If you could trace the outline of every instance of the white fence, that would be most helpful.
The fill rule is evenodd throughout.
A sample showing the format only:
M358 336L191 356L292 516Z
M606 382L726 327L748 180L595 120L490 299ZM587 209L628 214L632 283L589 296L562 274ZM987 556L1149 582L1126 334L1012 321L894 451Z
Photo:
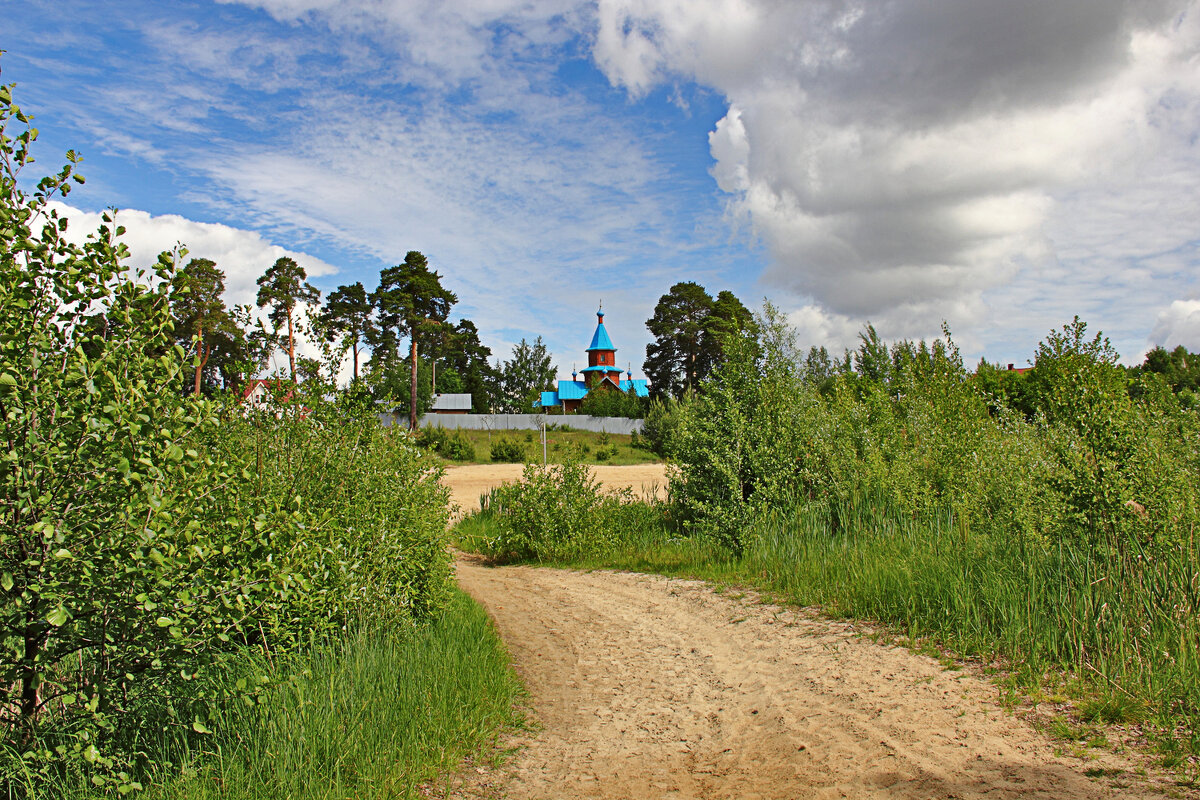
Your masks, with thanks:
M541 414L425 414L419 420L421 427L432 426L448 429L489 430L495 431L514 430L540 430L544 421L547 426L569 427L578 430L628 435L634 431L641 432L645 420L614 417L595 417L583 415ZM380 414L381 421L385 426L394 424L407 425L408 417L392 414Z

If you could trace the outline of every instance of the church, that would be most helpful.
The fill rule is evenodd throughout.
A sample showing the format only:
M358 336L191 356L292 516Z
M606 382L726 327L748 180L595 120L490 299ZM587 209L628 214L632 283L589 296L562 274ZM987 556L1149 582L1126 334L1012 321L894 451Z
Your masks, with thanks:
M602 307L597 313L598 323L587 350L588 366L582 370L582 380L579 372L573 372L571 380L560 380L555 391L542 392L537 405L544 410L561 408L561 413L573 413L578 410L584 399L590 391L601 391L618 390L624 392L633 390L638 397L647 397L649 393L646 379L633 380L631 370L622 379L620 370L616 363L616 351L604 325L604 313Z

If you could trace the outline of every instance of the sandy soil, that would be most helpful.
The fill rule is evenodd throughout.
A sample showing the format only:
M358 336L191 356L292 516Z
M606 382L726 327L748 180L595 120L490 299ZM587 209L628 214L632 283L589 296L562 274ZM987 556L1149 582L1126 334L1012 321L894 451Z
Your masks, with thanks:
M900 647L879 645L849 626L797 611L721 595L701 583L622 573L587 573L527 567L489 567L465 557L457 565L459 583L489 610L528 688L537 727L511 761L499 769L470 770L448 789L451 797L576 798L1101 798L1161 796L1129 775L1099 779L1083 776L1084 768L1128 770L1114 755L1097 750L1093 761L1055 757L1053 743L998 706L995 686Z
M523 470L523 464L480 464L448 467L443 481L451 490L451 501L458 509L457 513L464 513L479 509L480 496L501 483L519 481ZM660 463L623 466L591 466L593 473L603 486L613 488L630 487L640 496L648 492L655 492L661 497L665 497L667 482L665 475L665 465Z

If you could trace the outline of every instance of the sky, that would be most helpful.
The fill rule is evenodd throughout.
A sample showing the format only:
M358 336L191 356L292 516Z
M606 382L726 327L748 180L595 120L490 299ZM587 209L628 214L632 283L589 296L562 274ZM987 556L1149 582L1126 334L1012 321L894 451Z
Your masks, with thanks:
M229 303L253 303L256 278L282 254L297 259L324 293L357 280L374 289L380 270L419 249L460 299L451 317L472 319L496 357L508 358L516 341L543 336L562 378L583 365L600 303L620 362L640 377L654 306L676 281L697 281L713 294L730 289L752 309L769 300L789 318L803 346L852 347L868 322L887 340L937 337L945 321L967 360L1026 364L1047 332L1079 316L1111 339L1128 364L1156 345L1200 347L1200 0L889 0L267 0L90 2L6 0L0 75L39 129L37 175L56 170L68 148L80 152L87 182L60 207L78 234L95 228L103 209L117 208L135 266L180 243L226 270Z

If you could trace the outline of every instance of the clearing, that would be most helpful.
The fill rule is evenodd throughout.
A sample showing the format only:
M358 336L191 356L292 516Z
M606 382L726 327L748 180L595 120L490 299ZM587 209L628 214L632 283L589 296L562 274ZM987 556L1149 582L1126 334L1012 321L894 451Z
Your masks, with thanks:
M503 767L468 769L445 787L452 798L489 798L1063 798L1163 797L1131 772L1129 763L1104 749L1090 750L1087 760L1057 756L1055 743L998 705L998 688L966 671L946 670L937 660L860 635L870 627L826 620L811 612L765 604L750 594L721 594L700 582L626 573L572 571L525 566L489 567L470 555L457 561L458 583L489 611L528 689L536 731L513 737L517 752ZM447 472L451 487L459 475L471 476L462 503L484 490L478 475L461 468Z

